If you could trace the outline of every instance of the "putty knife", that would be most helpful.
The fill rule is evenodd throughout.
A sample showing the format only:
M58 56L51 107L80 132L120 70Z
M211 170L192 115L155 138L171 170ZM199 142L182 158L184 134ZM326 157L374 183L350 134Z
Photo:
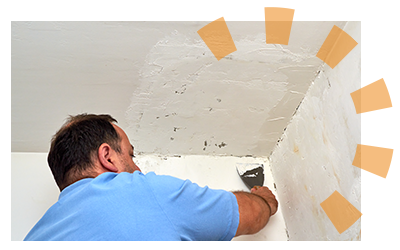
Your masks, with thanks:
M237 171L240 177L249 189L253 188L255 186L263 186L264 182L264 168L263 164L255 163L237 163L236 166Z

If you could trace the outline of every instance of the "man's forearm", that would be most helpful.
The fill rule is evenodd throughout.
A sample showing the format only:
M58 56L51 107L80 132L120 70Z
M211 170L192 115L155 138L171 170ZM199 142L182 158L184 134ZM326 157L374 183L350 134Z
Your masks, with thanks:
M271 215L271 209L267 201L260 196L251 193L245 192L233 192L237 199L239 207L240 220L239 225L236 236L247 234L252 234L256 233L265 227Z

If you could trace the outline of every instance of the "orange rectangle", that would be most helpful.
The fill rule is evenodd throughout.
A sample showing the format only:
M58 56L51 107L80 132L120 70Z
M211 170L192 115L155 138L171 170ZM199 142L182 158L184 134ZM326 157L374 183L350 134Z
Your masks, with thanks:
M324 201L320 204L323 209L337 230L340 234L342 233L355 223L363 214L357 209L338 192L336 191Z
M332 68L333 68L353 49L358 43L349 35L341 29L335 25L334 25L326 39L317 54L317 57L321 59Z
M385 178L387 176L391 162L393 153L393 149L390 149L370 146L362 145L358 144L357 147L355 156L352 165L382 177Z
M224 18L222 17L210 23L199 30L197 32L217 59L219 60L231 53L237 50Z
M271 7L265 7L265 20L266 42L268 44L281 44L288 45L292 24L294 13L294 9L279 8Z
M385 83L383 79L381 79L364 87L350 94L352 98L356 109L357 114L387 108L392 107L392 105L389 93Z

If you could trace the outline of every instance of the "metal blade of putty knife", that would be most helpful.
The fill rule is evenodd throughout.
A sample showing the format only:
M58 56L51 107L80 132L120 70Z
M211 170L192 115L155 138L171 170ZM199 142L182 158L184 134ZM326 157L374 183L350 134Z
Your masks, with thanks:
M264 168L263 164L255 163L237 163L236 166L237 171L240 177L249 189L253 188L255 186L263 186L264 182Z

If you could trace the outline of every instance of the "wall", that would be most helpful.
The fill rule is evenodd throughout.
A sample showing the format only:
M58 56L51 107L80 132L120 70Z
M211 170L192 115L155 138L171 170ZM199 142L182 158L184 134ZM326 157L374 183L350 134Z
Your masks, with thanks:
M198 37L183 33L177 30L159 40L148 53L140 73L139 85L133 93L131 104L127 112L127 120L134 133L133 141L140 152L167 155L196 154L228 155L241 156L250 155L259 157L269 155L296 108L304 96L316 74L321 61L315 57L316 49L313 45L324 42L321 38L330 30L332 23L318 22L301 22L293 24L290 46L265 44L264 22L228 22L237 50L219 61L215 59L202 40ZM153 140L148 138L158 138ZM318 35L317 30L321 31Z
M316 75L322 61L314 57L334 24L342 28L346 22L293 22L289 46L265 44L265 22L226 22L238 50L218 62L196 32L209 22L11 22L11 43L12 83L11 87L12 121L11 142L12 152L47 152L51 137L69 114L87 112L112 114L126 130L138 153L170 155L224 155L265 157L269 155Z
M11 240L22 240L33 226L43 215L48 208L58 200L59 190L56 185L50 170L47 164L47 153L11 153Z
M361 22L349 22L344 29L350 35L359 43L334 69L325 66L316 78L286 130L270 157L270 162L288 231L290 240L360 240L361 220L359 220L345 232L339 234L322 209L320 203L326 199L336 190L359 210L361 210L361 180L360 169L352 166L357 144L361 142L361 116L356 114L350 93L360 88L361 42Z

